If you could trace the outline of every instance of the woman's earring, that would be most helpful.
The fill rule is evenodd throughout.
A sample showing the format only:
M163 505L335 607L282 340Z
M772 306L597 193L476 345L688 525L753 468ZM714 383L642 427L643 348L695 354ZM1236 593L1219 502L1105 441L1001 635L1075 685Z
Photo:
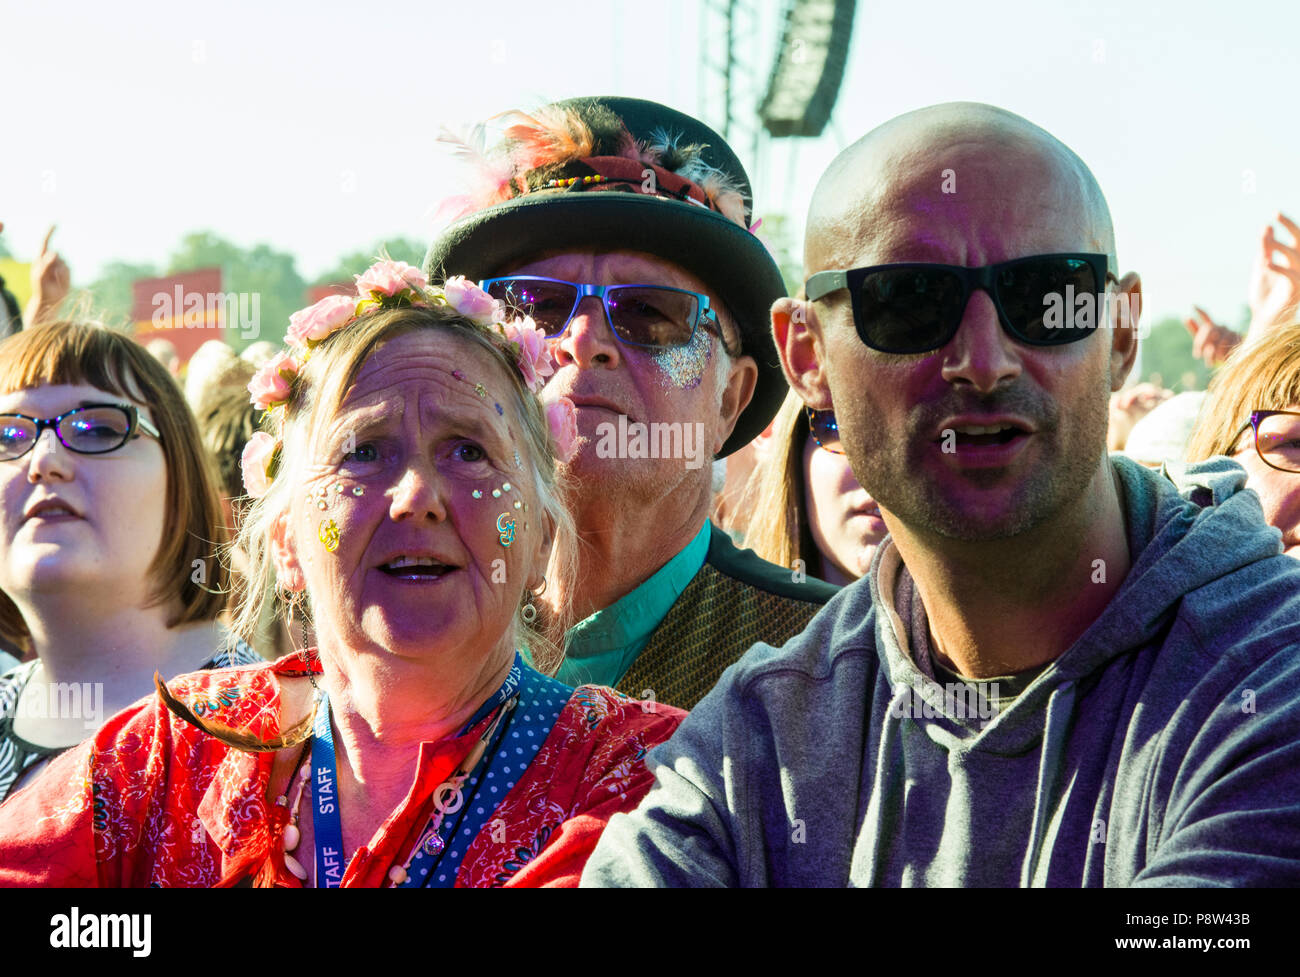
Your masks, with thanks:
M521 616L525 624L531 625L536 620L538 612L532 600L532 597L539 597L545 592L547 584L545 576L543 576L541 589L531 594L530 598L521 611Z

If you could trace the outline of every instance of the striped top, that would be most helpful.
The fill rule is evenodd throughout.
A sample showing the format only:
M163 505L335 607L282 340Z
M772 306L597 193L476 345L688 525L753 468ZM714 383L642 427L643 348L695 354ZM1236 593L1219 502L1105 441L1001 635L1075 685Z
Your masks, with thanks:
M0 675L0 804L4 801L19 780L36 764L59 755L72 747L47 747L28 742L14 733L16 706L39 661L33 660L22 663ZM205 670L264 662L263 658L239 637L231 635L227 644L198 667ZM87 729L87 735L94 731Z

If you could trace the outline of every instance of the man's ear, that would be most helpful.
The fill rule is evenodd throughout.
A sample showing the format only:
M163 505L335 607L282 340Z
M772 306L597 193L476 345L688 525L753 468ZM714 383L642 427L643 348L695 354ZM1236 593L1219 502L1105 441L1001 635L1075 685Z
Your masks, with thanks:
M793 391L809 406L817 410L831 409L832 405L825 365L825 345L816 311L812 303L798 297L778 299L772 306L771 317L775 343L785 375Z
M1141 282L1138 273L1130 272L1121 279L1115 299L1115 310L1110 321L1112 337L1110 363L1111 389L1116 392L1122 388L1136 361L1140 334L1139 319L1141 308Z
M754 358L747 355L733 357L732 363L720 401L720 422L712 454L717 454L730 436L741 414L751 401L756 387L758 371Z
M305 590L305 578L296 553L296 549L288 529L288 514L282 514L274 520L271 529L271 554L276 572L277 586L282 590L288 592L299 592Z

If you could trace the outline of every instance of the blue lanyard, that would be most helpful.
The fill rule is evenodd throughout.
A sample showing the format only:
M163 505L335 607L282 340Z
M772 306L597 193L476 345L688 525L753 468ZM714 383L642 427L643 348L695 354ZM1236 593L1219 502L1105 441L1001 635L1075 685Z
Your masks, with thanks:
M312 748L312 793L314 805L315 863L317 888L332 888L341 886L345 868L341 822L337 792L336 758L331 725L331 710L327 694L322 694L322 699L317 711Z

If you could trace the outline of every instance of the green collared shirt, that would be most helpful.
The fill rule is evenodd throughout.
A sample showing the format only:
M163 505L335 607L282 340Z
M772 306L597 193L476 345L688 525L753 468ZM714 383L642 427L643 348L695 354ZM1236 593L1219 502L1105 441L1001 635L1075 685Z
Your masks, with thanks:
M640 586L608 607L596 612L570 629L566 637L566 654L555 678L568 685L594 684L613 687L618 683L647 645L653 633L686 587L700 570L708 554L711 525L707 520L692 541Z

